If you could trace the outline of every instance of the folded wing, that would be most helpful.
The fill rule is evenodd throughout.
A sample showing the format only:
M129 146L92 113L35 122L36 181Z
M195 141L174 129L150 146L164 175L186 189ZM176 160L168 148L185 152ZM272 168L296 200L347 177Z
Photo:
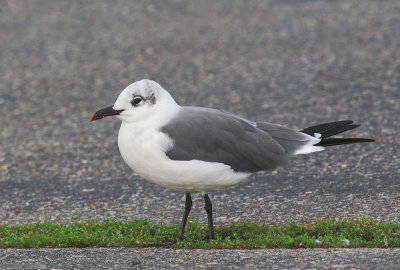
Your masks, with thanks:
M234 171L247 172L254 172L262 170L270 170L287 163L289 152L279 143L273 137L269 132L259 129L256 124L229 113L211 109L192 107L183 107L181 111L176 118L162 128L162 132L166 133L174 142L173 146L165 153L169 158L175 160L200 160L208 162L219 162L230 166Z

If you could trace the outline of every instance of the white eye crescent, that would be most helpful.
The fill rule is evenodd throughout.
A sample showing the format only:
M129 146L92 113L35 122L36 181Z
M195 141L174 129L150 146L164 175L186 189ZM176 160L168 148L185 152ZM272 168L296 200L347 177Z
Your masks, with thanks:
M139 96L135 96L132 101L131 103L133 106L137 106L142 102L143 98Z

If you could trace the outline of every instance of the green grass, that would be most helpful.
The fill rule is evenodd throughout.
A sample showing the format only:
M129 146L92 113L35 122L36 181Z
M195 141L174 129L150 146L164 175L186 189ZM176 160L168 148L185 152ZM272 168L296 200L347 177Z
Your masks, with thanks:
M176 248L254 249L265 248L315 248L320 247L324 248L343 247L374 247L387 248L400 247L400 224L392 223L382 223L371 221L365 218L354 220L343 219L339 220L333 218L325 220L316 219L309 224L298 224L294 222L287 224L269 226L252 223L234 222L228 225L216 226L216 240L209 242L205 241L207 234L207 226L197 222L188 223L185 234L185 240L179 242L171 247ZM30 248L53 247L59 248L74 247L145 247L152 243L173 241L178 229L177 225L157 225L140 220L121 222L114 221L99 223L48 224L50 223L16 226L0 225L0 248Z

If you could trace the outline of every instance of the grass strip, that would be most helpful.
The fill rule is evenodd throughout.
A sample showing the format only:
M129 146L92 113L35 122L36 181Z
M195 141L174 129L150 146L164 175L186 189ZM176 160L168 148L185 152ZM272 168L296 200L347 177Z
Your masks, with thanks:
M196 222L189 222L186 228L185 241L178 241L172 248L231 249L289 248L337 248L341 247L360 248L400 248L400 224L390 222L382 223L363 218L357 220L349 219L339 219L331 218L326 220L316 219L308 224L299 224L295 222L270 226L252 223L234 222L228 225L215 226L217 240L209 242L205 240L207 236L207 225ZM77 248L86 247L147 247L150 243L161 242L173 242L178 229L178 225L160 225L152 224L143 219L126 222L111 221L102 223L83 223L61 224L39 223L31 225L20 225L16 226L0 225L0 248L62 248L73 247Z

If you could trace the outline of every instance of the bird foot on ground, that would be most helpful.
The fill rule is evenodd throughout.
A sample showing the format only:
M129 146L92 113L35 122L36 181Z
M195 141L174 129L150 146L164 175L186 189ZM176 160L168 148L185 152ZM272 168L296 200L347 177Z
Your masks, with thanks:
M214 238L209 238L211 237L207 236L202 239L205 241L210 242L211 240L215 240L215 236Z

